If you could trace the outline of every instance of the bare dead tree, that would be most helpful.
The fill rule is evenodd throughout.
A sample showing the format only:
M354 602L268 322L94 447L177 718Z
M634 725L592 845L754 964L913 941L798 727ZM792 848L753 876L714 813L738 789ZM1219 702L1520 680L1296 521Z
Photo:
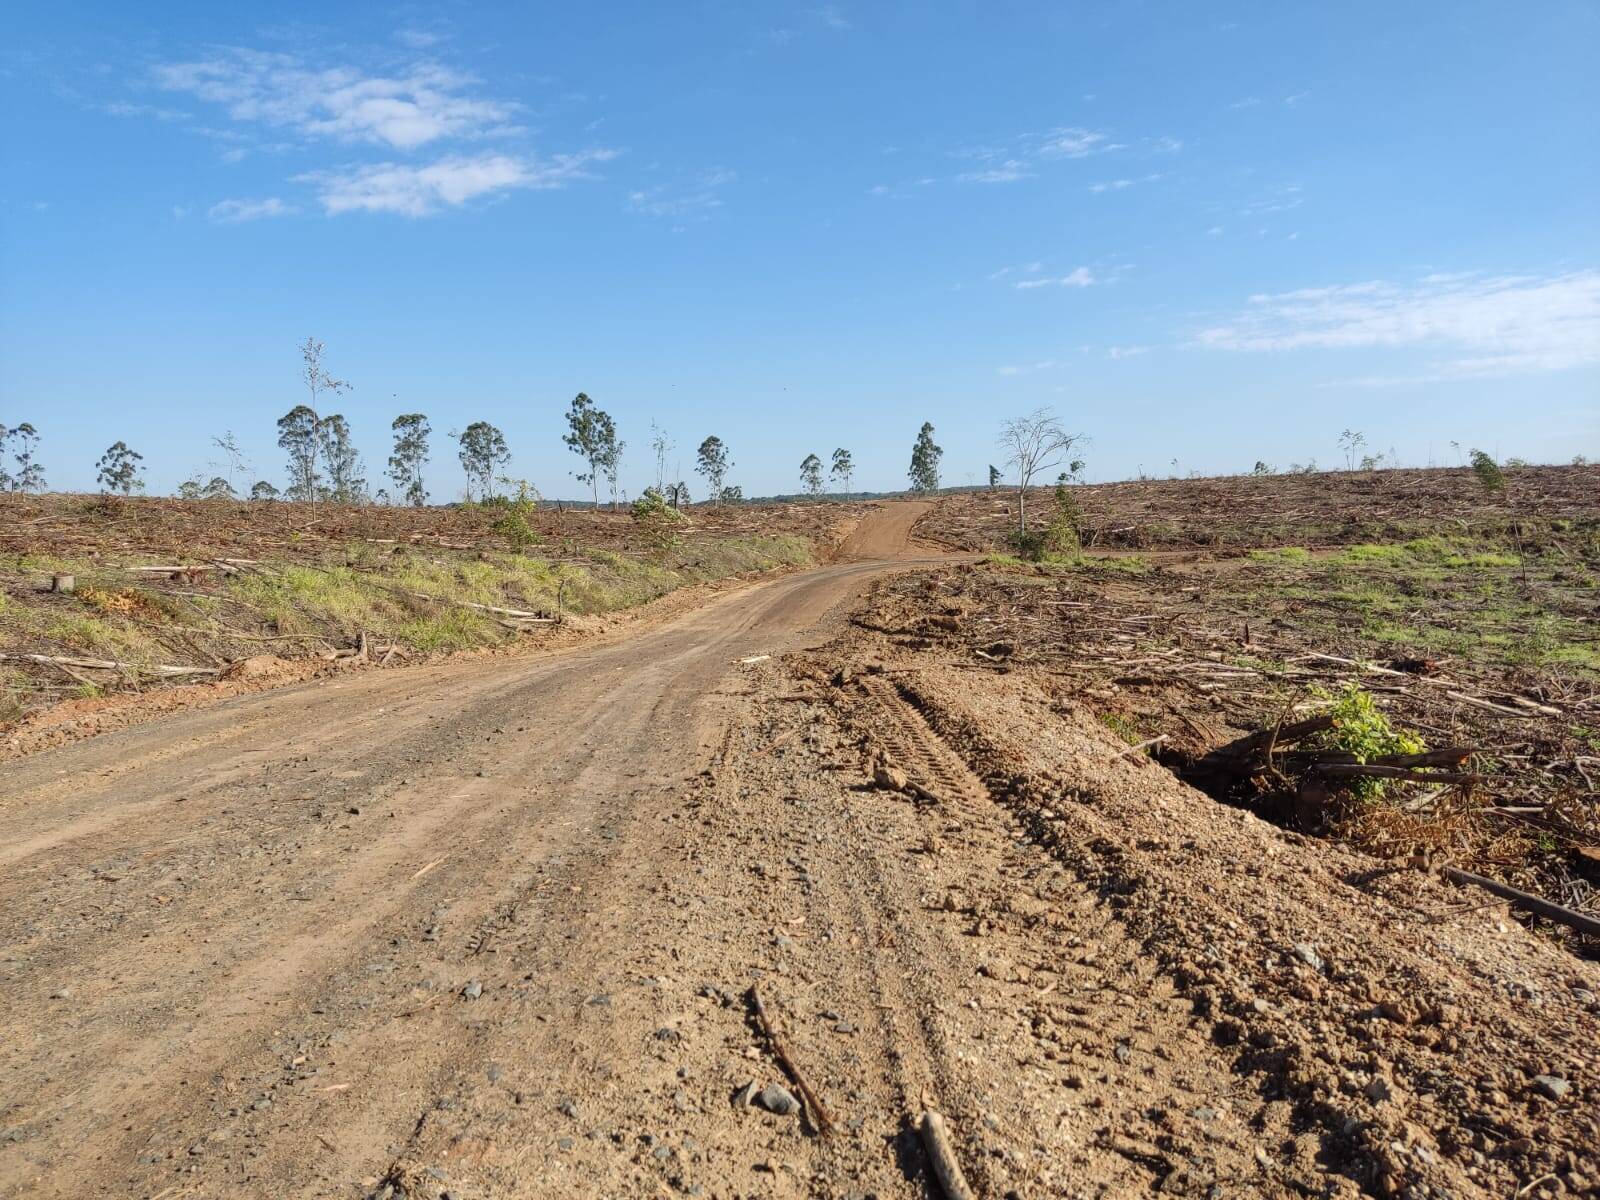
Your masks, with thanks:
M1019 532L1026 532L1026 491L1035 477L1065 464L1064 475L1075 475L1084 468L1082 460L1071 457L1073 450L1088 441L1085 435L1067 432L1049 408L1040 408L1025 416L1008 420L1002 427L998 445L1009 452L1008 463L1017 469Z

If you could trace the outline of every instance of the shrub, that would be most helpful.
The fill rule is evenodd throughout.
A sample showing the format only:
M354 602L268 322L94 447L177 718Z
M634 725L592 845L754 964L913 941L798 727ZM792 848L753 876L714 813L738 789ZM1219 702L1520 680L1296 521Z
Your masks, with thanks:
M631 506L632 518L652 545L659 551L663 553L677 546L680 540L679 528L684 518L680 512L669 504L660 492L653 488L648 488Z
M1339 695L1320 688L1313 688L1313 695L1330 703L1327 715L1333 716L1334 725L1309 741L1312 748L1343 751L1352 754L1358 763L1366 763L1383 756L1421 753L1425 747L1421 739L1414 734L1395 728L1385 713L1378 709L1371 694L1352 682ZM1372 801L1382 797L1391 781L1375 778L1358 777L1349 781L1349 791L1359 800Z
M516 486L516 496L508 498L493 497L492 502L505 509L504 514L495 521L491 527L494 532L505 538L513 553L521 553L539 541L527 519L538 503L539 497L537 490L526 480L515 480L502 476L500 482ZM492 500L485 500L486 507Z
M1081 547L1081 510L1068 487L1063 482L1055 487L1055 511L1045 528L1025 531L1012 531L1009 542L1021 558L1034 562L1048 562L1076 554Z

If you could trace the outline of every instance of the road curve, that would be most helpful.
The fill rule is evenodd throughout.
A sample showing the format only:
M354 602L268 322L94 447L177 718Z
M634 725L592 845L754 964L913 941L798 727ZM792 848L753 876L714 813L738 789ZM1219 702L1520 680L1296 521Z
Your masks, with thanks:
M604 917L643 900L611 873L623 830L640 801L669 794L702 771L724 735L713 696L743 658L797 648L905 546L920 505L876 508L844 549L848 561L749 587L622 643L541 660L467 661L333 679L242 697L5 765L0 788L0 919L5 949L0 968L0 1196L236 1194L321 1195L376 1173L414 1125L431 1080L481 1053L482 1032L460 1023L416 1037L416 978L459 974L463 957L482 959L497 920L547 902L554 922L564 899L590 891L592 928L562 928L563 945L605 938ZM344 1092L338 1131L323 1125L317 1098ZM255 1121L247 1147L228 1132L243 1117ZM330 1056L339 1062L338 1084L318 1084Z

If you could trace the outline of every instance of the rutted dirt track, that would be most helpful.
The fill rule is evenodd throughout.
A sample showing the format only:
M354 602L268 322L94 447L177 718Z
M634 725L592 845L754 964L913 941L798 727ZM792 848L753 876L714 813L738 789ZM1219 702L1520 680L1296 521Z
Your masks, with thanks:
M1348 881L1357 863L1208 802L1069 719L1041 738L1038 700L1000 680L938 679L842 622L849 605L906 547L918 505L878 508L846 546L846 562L749 588L624 643L533 662L507 658L356 676L247 697L7 764L0 785L0 1196L923 1196L932 1188L909 1120L930 1105L951 1118L969 1175L984 1195L1484 1194L1582 1192L1595 1182L1593 971L1482 910L1414 917L1450 904L1427 880L1368 891ZM756 981L793 1055L838 1128L730 1105L742 1083L786 1083L743 999ZM925 798L871 789L863 752L881 746L926 788ZM1494 1065L1567 1082L1561 1099L1510 1082Z

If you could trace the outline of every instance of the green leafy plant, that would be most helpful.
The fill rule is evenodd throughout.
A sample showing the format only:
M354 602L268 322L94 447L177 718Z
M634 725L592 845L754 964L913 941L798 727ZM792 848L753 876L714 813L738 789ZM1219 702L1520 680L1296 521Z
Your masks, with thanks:
M1336 750L1350 753L1358 763L1366 763L1383 756L1421 753L1425 748L1423 741L1415 734L1396 728L1385 713L1378 709L1371 693L1352 683L1339 693L1333 693L1321 688L1313 688L1313 696L1330 704L1326 714L1333 718L1333 726L1315 736L1308 744L1314 749ZM1349 791L1360 801L1373 801L1382 797L1391 781L1377 778L1359 777L1349 780Z
M1071 489L1063 482L1055 487L1055 511L1046 527L1028 530L1014 529L1009 536L1009 541L1020 557L1033 562L1048 562L1075 555L1081 548L1081 510Z
M678 545L680 540L679 530L684 519L682 513L668 503L664 496L654 488L648 488L631 506L632 518L655 548L663 554Z
M540 540L528 521L529 514L533 512L539 502L539 493L527 480L515 480L502 475L498 481L514 489L514 494L503 501L505 513L495 521L491 528L496 533L505 538L513 552L521 554Z

